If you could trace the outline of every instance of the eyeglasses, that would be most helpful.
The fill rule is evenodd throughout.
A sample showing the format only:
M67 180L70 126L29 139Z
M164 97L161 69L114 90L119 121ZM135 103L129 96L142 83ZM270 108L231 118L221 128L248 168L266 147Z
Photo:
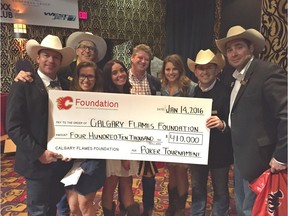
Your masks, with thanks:
M91 75L79 75L79 80L83 81L87 78L90 82L91 81L95 79L95 76Z
M88 51L96 51L97 50L96 47L90 46L88 46L80 44L77 48L84 50L88 49Z

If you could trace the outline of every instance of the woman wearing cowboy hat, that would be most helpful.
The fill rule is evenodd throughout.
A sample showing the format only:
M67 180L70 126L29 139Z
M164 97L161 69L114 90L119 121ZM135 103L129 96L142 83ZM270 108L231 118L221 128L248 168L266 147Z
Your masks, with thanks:
M233 160L231 139L229 130L226 126L229 110L229 89L216 78L226 64L224 58L221 54L215 54L209 50L200 50L197 55L195 61L188 59L187 62L189 69L194 72L195 75L198 80L198 86L196 87L194 97L201 98L213 98L212 111L212 116L207 119L206 125L210 130L209 155L208 160L208 165L192 165L190 166L192 178L192 191L191 216L205 216L206 203L207 197L207 183L209 171L211 176L213 189L214 193L212 214L215 216L224 216L228 215L229 207L228 173Z
M270 168L272 173L282 170L287 169L287 72L281 67L257 59L257 55L262 51L265 45L265 39L262 34L254 29L245 29L240 26L234 26L229 29L226 37L215 41L219 50L227 57L228 63L236 69L232 76L235 78L235 83L231 93L230 102L230 109L229 124L231 128L231 132L234 157L235 195L235 199L237 214L241 216L250 216L255 199L255 194L249 189L249 183L257 178L266 170Z

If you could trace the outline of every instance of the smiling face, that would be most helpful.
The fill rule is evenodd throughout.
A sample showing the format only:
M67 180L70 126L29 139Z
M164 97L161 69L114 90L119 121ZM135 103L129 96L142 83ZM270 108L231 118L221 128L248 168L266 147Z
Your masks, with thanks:
M84 67L80 69L79 76L79 84L80 88L84 91L93 91L93 89L96 83L96 73L95 68L91 67Z
M92 61L93 62L97 60L97 49L94 43L90 41L80 41L76 49L77 60L80 62Z
M56 78L58 70L59 70L61 65L62 59L62 55L58 52L54 50L48 49L42 49L44 50L40 50L40 51L36 59L36 60L39 65L39 70L43 73L49 77L54 80Z
M226 43L226 53L227 59L230 65L235 68L240 72L245 66L253 54L254 48L253 44L250 44L250 45L242 39L236 39Z
M196 65L194 73L198 80L202 88L207 88L212 85L212 84L216 79L219 72L218 68L217 70L217 65L212 63L207 63L209 64L201 65Z
M164 74L165 72L165 78L167 79L168 83L174 83L178 81L176 80L178 80L180 76L180 72L179 72L178 68L176 68L172 62L167 62L165 65Z
M132 55L131 60L131 65L133 73L142 74L146 71L149 66L150 61L150 57L149 54L144 51L140 50L134 55Z
M117 64L119 63L114 63L112 66L111 78L113 83L114 83L121 93L123 90L123 88L127 80L127 74L125 70L122 66L123 65Z

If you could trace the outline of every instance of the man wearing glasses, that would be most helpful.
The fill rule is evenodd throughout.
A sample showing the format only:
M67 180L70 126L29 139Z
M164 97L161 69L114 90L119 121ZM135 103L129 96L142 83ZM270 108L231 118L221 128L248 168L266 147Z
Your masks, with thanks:
M82 32L78 31L73 33L69 36L67 40L66 45L70 47L75 48L76 56L76 60L71 63L68 68L63 68L60 72L61 79L62 78L66 80L70 80L74 78L76 74L76 67L80 62L84 62L91 61L95 63L97 63L103 59L106 53L107 49L107 45L105 41L102 37L95 35L89 32Z
M84 62L91 61L97 63L101 61L105 56L107 49L107 45L105 41L102 37L95 35L89 32L84 32L78 31L73 33L68 37L66 42L66 46L74 48L76 53L76 60L72 62L69 66L63 68L59 71L58 76L60 81L66 83L63 89L69 89L71 81L72 81L76 74L76 67L80 62ZM25 81L33 82L32 72L24 72L22 69L17 75L14 80L16 81L20 81L27 82Z
M68 38L66 42L67 47L71 47L75 49L76 55L76 60L71 63L66 67L62 68L58 73L58 78L62 85L62 89L66 90L70 89L70 85L72 84L73 79L76 75L76 67L80 62L84 62L91 61L96 63L100 61L105 57L107 49L107 45L105 41L102 37L95 35L89 32L82 32L78 31L71 34ZM58 212L60 216L65 216L70 214L69 206L66 199L66 195L64 195L61 200L57 205ZM31 82L33 81L33 72L26 72L22 70L17 74L14 80L16 81ZM94 78L86 76L79 79L86 79L90 80Z

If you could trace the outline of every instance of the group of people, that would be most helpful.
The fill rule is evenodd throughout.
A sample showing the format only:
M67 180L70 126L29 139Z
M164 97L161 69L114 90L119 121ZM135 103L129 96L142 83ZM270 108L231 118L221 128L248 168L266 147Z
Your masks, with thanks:
M140 44L134 47L131 57L131 67L129 71L122 62L114 59L107 62L102 70L95 64L104 58L107 48L105 41L101 37L85 32L74 32L67 38L67 47L63 48L60 40L57 36L47 35L40 44L34 40L29 40L26 45L27 54L40 65L36 72L19 72L9 91L6 124L6 128L9 136L17 146L15 170L25 177L27 186L27 207L29 215L56 215L57 208L60 215L95 215L97 210L93 204L96 192L103 187L102 206L104 216L115 215L114 194L117 184L121 215L136 216L153 216L154 197L157 169L156 163L152 161L110 160L87 159L83 160L63 158L58 154L47 150L48 104L48 91L52 89L129 94L208 98L213 98L211 116L206 120L206 125L210 130L208 165L166 163L169 173L169 183L167 187L169 198L169 206L164 215L171 216L185 216L185 205L187 200L189 184L188 168L191 172L192 191L191 216L201 215L205 216L207 193L207 182L210 171L214 195L212 215L229 216L229 203L228 174L231 164L234 163L235 193L235 202L238 216L250 216L256 195L250 189L248 184L270 168L273 173L287 169L287 72L279 66L261 61L256 57L265 47L265 38L255 29L245 29L240 26L234 26L229 29L226 37L215 41L220 53L213 53L210 49L198 51L195 61L187 58L187 66L195 75L198 80L197 84L187 78L183 61L178 54L171 54L164 59L161 74L161 81L147 72L153 55L150 47L144 44ZM143 191L143 211L141 215L139 204L134 201L132 182L134 175L141 175ZM60 180L73 167L81 170L82 174L76 185L64 187ZM226 85L218 78L223 69L226 61L235 69L231 85Z

